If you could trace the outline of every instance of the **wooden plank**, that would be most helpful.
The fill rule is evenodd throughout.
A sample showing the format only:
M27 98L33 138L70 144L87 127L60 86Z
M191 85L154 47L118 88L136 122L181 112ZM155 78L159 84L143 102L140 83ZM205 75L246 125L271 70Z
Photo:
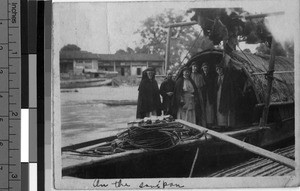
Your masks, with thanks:
M180 123L189 127L197 129L201 131L207 131L207 134L229 143L231 143L243 149L259 155L272 160L289 167L290 168L295 169L295 161L277 154L261 148L250 144L231 137L221 133L214 131L211 130L201 126L199 126L195 124L189 123L189 122L177 119L176 121Z
M74 150L81 148L86 147L97 144L104 142L112 141L113 140L117 138L116 136L109 136L111 137L107 137L94 140L81 143L76 144L63 147L62 148L61 150L63 151L67 151Z

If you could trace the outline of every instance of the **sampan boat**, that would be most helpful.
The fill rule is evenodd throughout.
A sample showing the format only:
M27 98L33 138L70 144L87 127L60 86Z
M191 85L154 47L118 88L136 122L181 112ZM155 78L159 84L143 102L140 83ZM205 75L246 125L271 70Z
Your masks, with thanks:
M68 80L62 80L60 84L61 88L64 89L79 88L96 87L110 85L112 84L112 79L98 78L92 78L90 79L86 79Z
M233 164L253 154L237 146L212 136L206 132L196 129L192 126L179 120L161 119L148 125L146 121L129 124L129 129L115 136L100 139L72 145L62 148L63 164L62 175L81 178L148 178L171 177L203 177L228 165ZM292 60L282 57L276 57L275 64L274 80L270 97L270 105L266 124L260 124L265 102L267 83L265 76L270 57L256 55L244 52L233 51L229 56L228 64L232 66L231 74L235 79L237 89L247 90L238 95L236 111L236 125L226 129L222 129L216 126L212 130L258 147L270 150L294 143L294 66ZM190 67L195 61L200 67L203 62L207 62L212 73L215 69L216 64L220 63L224 57L223 50L206 50L193 56L185 66ZM160 131L161 134L152 131ZM137 135L136 132L142 133Z

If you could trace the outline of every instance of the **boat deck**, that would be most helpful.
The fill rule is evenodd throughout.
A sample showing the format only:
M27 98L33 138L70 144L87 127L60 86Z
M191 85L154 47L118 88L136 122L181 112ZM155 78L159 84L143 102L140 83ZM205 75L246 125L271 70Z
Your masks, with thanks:
M182 120L177 120L173 123L182 125L187 128L201 131L204 136L186 139L177 142L176 146L167 149L157 149L133 148L119 152L120 151L108 155L102 152L107 152L106 147L117 137L110 137L78 144L72 145L62 148L62 164L63 176L73 176L85 178L113 178L120 177L135 178L142 177L146 178L159 177L186 177L193 162L193 169L196 169L195 173L196 177L209 176L252 176L271 176L272 173L287 175L294 172L294 147L278 150L271 152L258 146L273 146L276 142L270 142L267 136L270 135L277 136L278 132L272 134L273 128L269 127L251 126L247 128L220 133ZM227 170L223 170L225 166L219 164L221 159L223 164L234 165L238 163L230 163L236 160L236 157L245 159L251 157L249 153L257 154L270 159L256 158ZM198 151L201 153L194 164L193 160ZM150 166L160 170L151 171ZM247 143L247 141L253 142L250 140L257 141L252 144ZM170 158L176 159L170 163ZM99 146L102 146L99 153L98 154ZM133 171L124 171L129 168ZM282 167L281 163L287 165ZM134 165L136 171L132 170ZM278 162L280 163L273 162L273 160Z
M295 170L288 167L277 162L275 162L269 159L267 159L260 157L256 157L236 165L211 174L209 177L245 177L266 176L288 176L295 175ZM278 149L274 151L276 153L282 155L286 157L294 160L295 158L295 145L292 145L287 147Z

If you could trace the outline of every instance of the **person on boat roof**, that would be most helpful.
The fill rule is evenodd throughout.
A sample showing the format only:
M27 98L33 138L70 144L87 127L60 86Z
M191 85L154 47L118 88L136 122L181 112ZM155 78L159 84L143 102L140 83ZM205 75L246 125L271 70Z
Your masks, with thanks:
M136 117L137 119L141 119L145 117L156 116L157 116L161 115L161 104L158 85L156 80L155 79L155 70L150 67L143 71L142 75L142 79L139 86L138 91L139 91L138 96L137 110Z
M195 83L196 86L198 90L199 100L199 106L202 107L197 109L201 109L201 116L198 116L199 121L197 121L197 124L204 126L206 126L206 119L204 107L203 93L202 95L203 88L205 85L204 79L202 75L199 72L197 62L193 62L192 65L192 69L191 78Z
M163 99L163 110L166 115L170 114L171 101L173 97L175 85L175 81L171 78L173 77L171 71L169 71L167 72L167 76L166 78L162 83L160 87L160 93Z
M174 118L176 118L184 120L195 124L199 119L197 117L201 115L201 111L199 103L199 97L197 87L195 83L190 77L191 72L189 68L185 67L181 72L177 81L176 80L174 95L172 102L172 114Z

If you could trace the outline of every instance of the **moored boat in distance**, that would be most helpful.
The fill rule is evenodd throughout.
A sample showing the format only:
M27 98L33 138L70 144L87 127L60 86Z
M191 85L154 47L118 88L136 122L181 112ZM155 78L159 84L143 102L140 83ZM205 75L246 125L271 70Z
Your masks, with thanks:
M113 81L112 79L98 78L92 78L88 79L84 79L68 80L61 80L60 85L62 89L74 88L78 88L95 87L108 85L112 85Z

